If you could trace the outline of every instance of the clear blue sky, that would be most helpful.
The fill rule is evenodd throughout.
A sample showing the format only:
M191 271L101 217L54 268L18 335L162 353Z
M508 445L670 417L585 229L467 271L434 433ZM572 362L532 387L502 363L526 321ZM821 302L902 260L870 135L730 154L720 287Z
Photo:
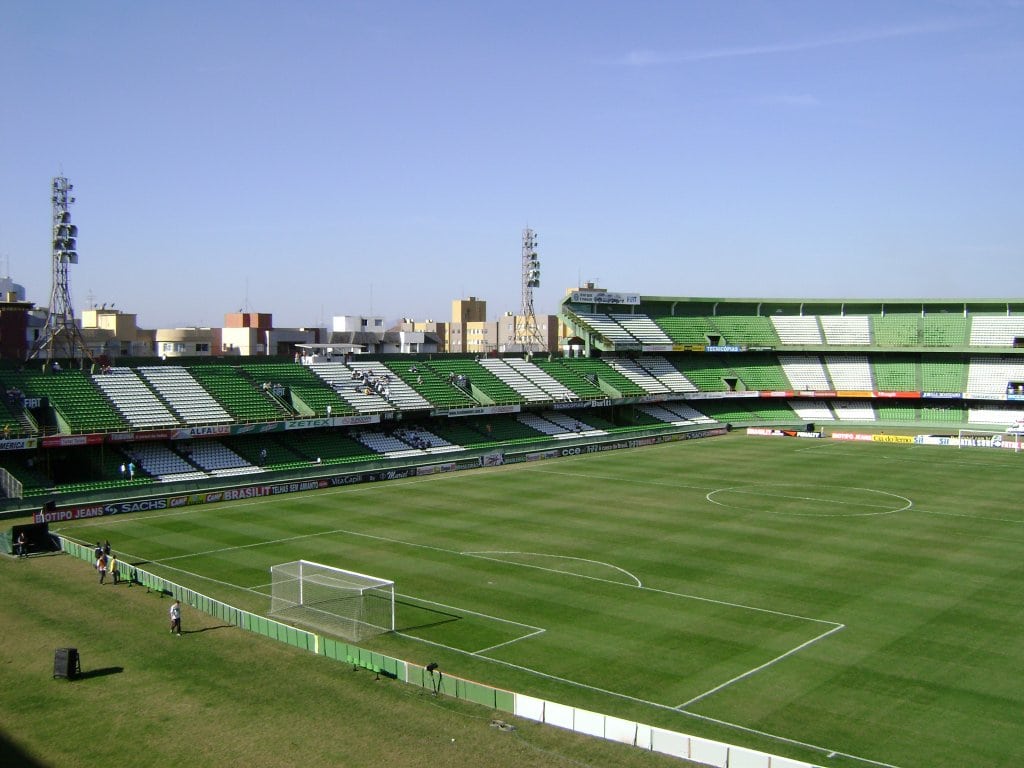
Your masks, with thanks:
M613 290L684 296L856 297L1021 297L1024 293L1024 5L1021 0L697 1L638 2L494 0L462 2L0 0L0 263L39 305L50 300L49 182L62 171L75 186L80 262L69 271L76 314L93 301L138 314L141 326L220 325L224 314L242 308L273 313L277 325L311 325L341 313L449 319L451 299L473 295L487 300L489 317L520 308L520 232L528 225L539 233L543 284L534 294L538 312L555 312L565 289L589 278Z

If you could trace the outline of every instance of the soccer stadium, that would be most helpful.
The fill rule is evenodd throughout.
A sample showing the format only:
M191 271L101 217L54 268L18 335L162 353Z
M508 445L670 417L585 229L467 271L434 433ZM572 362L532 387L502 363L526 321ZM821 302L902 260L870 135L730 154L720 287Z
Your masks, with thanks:
M688 298L583 289L567 294L559 315L571 332L558 352L480 355L308 355L301 359L124 360L102 370L70 362L61 371L9 364L0 371L5 566L22 546L34 568L70 568L88 582L97 542L111 542L131 600L182 601L196 633L166 649L129 627L118 632L123 646L145 642L170 655L191 641L238 646L242 654L283 653L281 675L295 657L320 661L319 674L366 686L381 701L403 690L509 730L580 734L623 751L573 764L693 764L732 768L1017 765L1024 756L1019 727L1022 614L1020 434L1024 418L1024 300L837 300ZM56 637L81 646L82 667L59 675L89 679L89 647L64 628ZM39 586L39 622L57 591ZM536 764L557 764L553 747Z

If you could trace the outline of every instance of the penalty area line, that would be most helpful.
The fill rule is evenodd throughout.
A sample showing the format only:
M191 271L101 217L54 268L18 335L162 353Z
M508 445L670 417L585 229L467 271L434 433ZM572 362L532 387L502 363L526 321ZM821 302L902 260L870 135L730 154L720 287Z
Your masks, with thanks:
M748 678L793 655L808 647L845 628L842 623L814 637L776 657L692 698L674 708L683 711L688 707L736 683Z
M899 768L899 766L855 755L819 745L764 731L740 724L700 714L624 693L603 688L541 671L536 669L472 652L444 644L396 632L395 634L410 640L423 643L437 648L480 659L541 678L602 694L684 716L699 721L713 724L744 733L755 735L773 741L810 750L824 755L839 756L867 765L883 768Z

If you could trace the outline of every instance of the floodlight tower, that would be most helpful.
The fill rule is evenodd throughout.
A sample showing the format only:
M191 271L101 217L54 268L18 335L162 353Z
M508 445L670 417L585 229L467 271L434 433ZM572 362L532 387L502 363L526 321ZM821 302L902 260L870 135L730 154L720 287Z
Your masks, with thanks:
M525 228L522 234L522 275L521 294L522 298L520 316L517 320L514 343L520 345L523 351L546 351L546 344L539 331L534 307L533 289L540 286L540 260L536 249L539 238L531 228Z
M71 223L69 207L76 201L70 194L73 188L66 177L60 176L53 179L51 199L52 207L52 269L51 296L45 325L41 337L29 354L29 359L42 356L51 361L60 358L74 359L78 357L91 359L90 353L75 319L71 301L68 272L68 265L78 263L77 243L78 227Z

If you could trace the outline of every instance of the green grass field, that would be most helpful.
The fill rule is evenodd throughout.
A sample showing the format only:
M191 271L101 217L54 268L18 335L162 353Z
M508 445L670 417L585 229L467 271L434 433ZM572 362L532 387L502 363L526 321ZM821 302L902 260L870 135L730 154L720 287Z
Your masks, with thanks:
M396 632L363 645L420 664L436 660L448 673L588 709L832 766L1011 766L1024 761L1019 712L1024 711L1024 612L1020 598L1024 584L1023 456L1005 451L734 436L304 494L94 520L59 526L60 532L85 542L108 539L125 558L191 588L253 611L269 610L269 566L302 558L393 579L399 594Z

